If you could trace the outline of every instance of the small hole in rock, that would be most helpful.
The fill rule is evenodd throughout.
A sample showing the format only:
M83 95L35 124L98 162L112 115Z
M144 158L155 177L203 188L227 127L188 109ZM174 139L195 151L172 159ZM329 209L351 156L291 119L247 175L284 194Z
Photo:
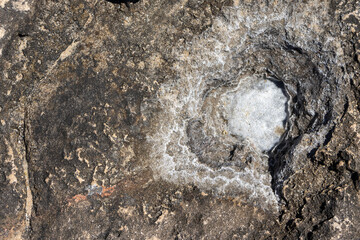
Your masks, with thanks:
M23 37L27 37L29 35L26 33L18 33L18 37L23 38Z
M131 3L136 3L140 1L138 0L105 0L107 1L115 4L119 4L123 3L127 5L127 6Z

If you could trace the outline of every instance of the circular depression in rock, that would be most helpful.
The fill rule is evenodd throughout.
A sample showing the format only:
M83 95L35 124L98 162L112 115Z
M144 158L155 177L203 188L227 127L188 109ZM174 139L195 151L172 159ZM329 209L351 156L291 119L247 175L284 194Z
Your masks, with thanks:
M248 11L251 17L244 16L243 8L230 8L225 11L225 17L215 18L213 27L174 52L178 61L173 65L177 75L173 80L162 84L158 92L156 101L150 101L143 105L143 113L153 117L152 108L160 110L150 125L147 138L150 151L147 159L155 177L177 184L192 184L204 190L227 195L244 195L255 204L254 200L263 207L276 206L278 202L275 190L279 192L284 181L294 172L301 168L308 157L321 146L326 145L328 136L341 115L341 95L345 92L341 86L345 78L334 68L326 67L343 60L332 55L338 47L329 41L323 46L330 51L322 51L315 42L306 40L301 37L295 39L289 36L287 30L301 29L301 33L306 25L285 25L288 14L280 9L278 13L261 9L262 15L268 15L265 26L262 17L255 20L253 8ZM308 30L307 35L314 34Z
M227 96L227 113L228 127L231 134L241 139L249 140L258 150L263 151L270 150L280 139L285 130L285 123L287 116L287 112L286 108L287 98L284 93L284 90L279 87L272 81L249 77L242 80L243 84L240 85L239 90Z

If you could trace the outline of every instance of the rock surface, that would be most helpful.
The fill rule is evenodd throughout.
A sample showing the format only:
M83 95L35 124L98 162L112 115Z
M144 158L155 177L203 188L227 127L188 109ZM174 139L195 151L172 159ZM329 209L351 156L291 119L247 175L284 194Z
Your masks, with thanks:
M308 1L194 0L168 1L42 0L0 1L0 239L345 239L357 239L360 235L360 69L360 3L355 0ZM232 97L252 92L250 79L273 82L286 97L286 119L276 131L278 141L271 149L259 147L267 139L251 138L231 130L235 120L253 113L235 114ZM255 112L261 119L261 107L256 107ZM266 124L259 121L259 129L267 129Z

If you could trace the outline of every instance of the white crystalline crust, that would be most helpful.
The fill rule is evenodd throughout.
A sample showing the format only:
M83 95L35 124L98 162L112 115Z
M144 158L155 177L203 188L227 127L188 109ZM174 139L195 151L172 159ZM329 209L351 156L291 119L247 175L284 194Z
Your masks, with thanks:
M276 210L278 200L271 187L271 177L268 170L267 156L262 154L262 150L266 150L272 147L279 139L279 135L274 134L277 128L282 129L282 121L286 118L285 109L286 98L279 88L271 82L258 82L252 86L245 88L242 84L246 85L250 78L254 80L254 76L247 76L240 72L236 77L238 84L235 90L223 88L212 92L213 104L205 104L203 98L208 79L228 79L232 77L230 71L234 66L234 54L248 51L249 46L245 43L248 38L254 38L265 31L269 25L283 25L289 19L288 28L303 28L298 18L292 26L287 8L280 6L270 9L265 7L257 10L262 12L258 14L252 9L230 7L223 12L225 16L214 20L212 28L202 34L184 47L180 47L174 50L174 54L178 60L174 67L178 74L179 78L170 83L163 84L158 92L158 105L162 110L152 127L152 131L148 137L148 143L152 147L149 159L149 165L154 173L154 177L177 184L193 184L203 190L208 190L220 194L245 195L251 203L257 201L261 207ZM191 150L188 143L189 139L186 132L188 122L192 119L201 119L208 135L217 136L226 143L233 144L243 138L243 142L252 154L254 161L242 171L233 167L212 168L201 162ZM301 29L302 34L313 34ZM265 81L255 76L255 81ZM228 124L224 123L224 118L228 120ZM246 124L250 124L247 129Z
M158 99L163 110L159 118L158 129L147 139L153 147L150 164L155 176L164 180L178 184L194 184L204 190L211 190L217 193L245 194L251 199L261 199L263 207L270 208L276 208L277 200L270 186L271 177L267 171L267 158L259 153L256 157L258 168L247 168L241 172L229 167L225 167L220 170L215 170L200 162L188 146L188 138L186 133L187 119L196 118L204 115L202 111L203 103L202 96L206 88L205 79L220 77L231 67L231 47L246 48L243 44L248 29L253 27L254 22L239 14L237 9L228 9L230 22L226 22L222 19L216 19L211 30L206 32L186 48L183 52L177 53L180 61L177 67L180 77L175 83L162 86L158 94ZM209 116L205 114L207 129L212 130L212 135L219 135L222 130L216 122L221 116ZM242 116L236 112L234 117L230 118L230 129L223 129L239 134L242 126L236 123L236 119ZM267 21L275 21L284 17L278 14L269 14ZM274 142L272 138L266 146L260 145L261 150ZM235 99L242 100L239 96L235 95ZM257 26L259 32L262 26ZM225 99L227 95L223 94Z
M286 119L286 106L287 98L279 87L276 86L272 81L260 80L247 87L240 87L239 91L235 92L232 96L231 106L228 118L229 122L229 131L233 134L249 140L261 151L270 150L279 140L284 130L284 122ZM251 82L250 78L247 82Z

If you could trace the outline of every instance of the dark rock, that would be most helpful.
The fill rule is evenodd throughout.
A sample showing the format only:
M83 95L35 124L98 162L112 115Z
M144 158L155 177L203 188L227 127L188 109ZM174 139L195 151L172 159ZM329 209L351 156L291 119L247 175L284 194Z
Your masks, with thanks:
M72 0L56 1L0 0L0 239L273 239L356 239L359 235L360 109L359 32L359 4L355 1L306 2L214 0L188 1L143 0L139 1ZM239 90L250 89L251 81L273 81L288 99L286 106L286 119L276 131L276 144L264 151L257 144L269 136L254 140L234 134L228 122L233 105L227 105ZM262 111L260 106L253 111Z

